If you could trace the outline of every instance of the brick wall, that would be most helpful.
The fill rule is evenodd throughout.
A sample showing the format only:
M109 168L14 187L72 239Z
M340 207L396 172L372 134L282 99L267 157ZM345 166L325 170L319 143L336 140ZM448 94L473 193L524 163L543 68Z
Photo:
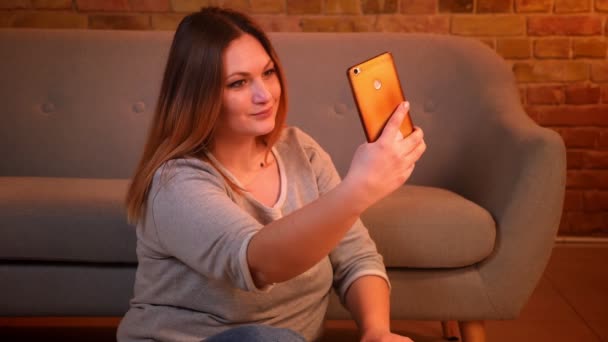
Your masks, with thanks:
M608 235L608 62L607 58L608 14L608 0L0 0L0 27L84 28L89 29L173 30L184 15L207 5L229 6L253 14L268 31L376 31L429 32L467 36L479 39L494 49L510 63L520 86L522 101L529 115L542 125L554 129L562 135L568 148L568 184L563 219L559 232L570 235Z

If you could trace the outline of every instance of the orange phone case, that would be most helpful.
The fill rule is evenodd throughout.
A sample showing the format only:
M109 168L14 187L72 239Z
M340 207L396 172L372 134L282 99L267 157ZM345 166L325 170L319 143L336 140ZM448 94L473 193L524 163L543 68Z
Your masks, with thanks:
M347 74L351 88L358 110L361 121L365 131L368 143L376 141L381 134L384 127L399 104L405 100L391 52L386 52L351 67L347 69ZM404 137L413 132L413 124L408 113L403 122L401 127L401 131Z

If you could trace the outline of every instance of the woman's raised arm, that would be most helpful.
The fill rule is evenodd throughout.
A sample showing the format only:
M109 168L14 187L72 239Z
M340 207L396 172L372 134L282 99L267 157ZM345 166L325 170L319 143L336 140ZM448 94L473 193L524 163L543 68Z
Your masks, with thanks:
M409 103L404 103L396 109L377 142L362 144L355 152L349 171L341 183L318 199L280 219L269 224L253 236L248 246L247 255L248 264L255 284L259 287L288 280L304 272L316 264L336 246L364 210L402 185L410 176L416 162L422 155L426 147L421 129L417 128L414 133L404 139L399 130L401 123L409 109Z

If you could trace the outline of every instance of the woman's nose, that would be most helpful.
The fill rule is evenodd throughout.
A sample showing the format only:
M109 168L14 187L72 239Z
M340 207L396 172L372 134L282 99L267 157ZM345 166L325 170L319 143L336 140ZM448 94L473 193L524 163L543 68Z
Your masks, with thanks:
M267 86L264 81L258 81L254 83L253 92L253 102L256 103L264 103L269 101L272 95L271 94Z

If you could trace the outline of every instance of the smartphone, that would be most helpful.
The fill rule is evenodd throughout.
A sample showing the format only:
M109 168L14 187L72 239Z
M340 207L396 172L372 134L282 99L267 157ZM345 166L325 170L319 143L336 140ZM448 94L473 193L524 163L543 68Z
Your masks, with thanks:
M375 142L381 134L384 127L395 110L405 99L391 52L386 52L351 67L347 69L347 75L358 111L366 136L368 142ZM408 112L401 126L401 131L404 137L412 133L414 128L411 118Z

